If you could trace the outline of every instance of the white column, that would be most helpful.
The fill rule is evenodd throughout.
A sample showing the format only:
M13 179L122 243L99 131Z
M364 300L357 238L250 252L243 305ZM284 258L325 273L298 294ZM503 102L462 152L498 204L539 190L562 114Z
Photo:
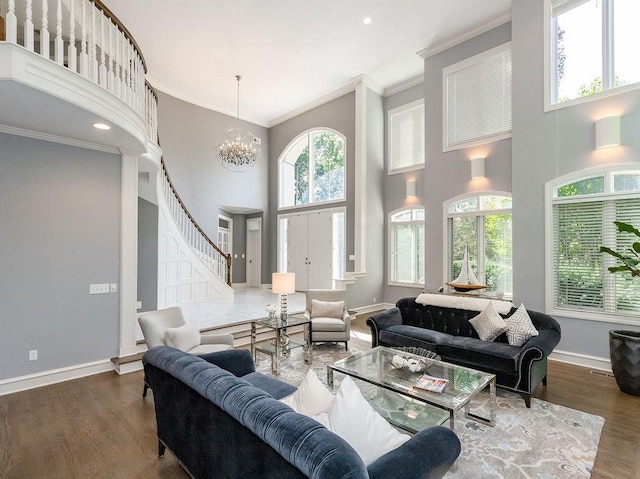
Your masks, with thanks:
M119 357L128 356L137 352L135 334L137 290L137 257L138 227L138 157L124 152L121 158L121 243L120 266L120 324Z
M352 80L355 86L355 181L354 220L354 253L355 259L354 272L362 273L366 272L366 227L367 169L367 86L363 75Z

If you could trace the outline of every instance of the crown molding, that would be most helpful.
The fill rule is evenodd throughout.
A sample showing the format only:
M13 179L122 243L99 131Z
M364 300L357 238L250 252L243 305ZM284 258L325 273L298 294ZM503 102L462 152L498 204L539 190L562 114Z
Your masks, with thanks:
M6 125L0 125L0 133L4 133L12 135L61 144L98 151L115 154L121 154L121 150L119 148L102 145L77 139L63 137L55 135L19 128Z
M175 90L163 83L147 75L147 79L154 89L158 90L175 98L203 108L229 116L233 118L237 118L237 112L230 112L214 106L210 104L206 104L185 95ZM245 117L241 115L239 119L263 127L268 128L270 124L254 119Z
M492 20L468 31L461 35L450 38L417 52L418 55L425 59L442 52L457 45L510 21L511 19L511 14L510 12Z
M401 82L391 86L385 89L383 96L387 97L408 89L413 87L424 83L424 74L420 74Z
M384 93L384 88L375 82L365 74L362 74L350 79L350 83L355 86L361 83L365 85L369 89L382 97Z

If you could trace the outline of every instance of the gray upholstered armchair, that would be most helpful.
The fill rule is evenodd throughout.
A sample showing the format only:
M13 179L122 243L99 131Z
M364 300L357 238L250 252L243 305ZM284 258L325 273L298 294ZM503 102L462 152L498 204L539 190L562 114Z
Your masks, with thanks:
M201 334L196 325L185 322L181 307L170 307L170 308L154 311L146 312L139 315L138 320L148 349L158 346L171 346L194 355L199 355L233 349L233 336L229 334ZM143 392L143 397L146 397L148 386L145 380Z
M350 338L351 322L350 316L347 310L345 299L345 290L321 289L310 289L306 291L306 310L304 314L306 318L311 318L312 342L344 342L346 351L348 349L348 342Z

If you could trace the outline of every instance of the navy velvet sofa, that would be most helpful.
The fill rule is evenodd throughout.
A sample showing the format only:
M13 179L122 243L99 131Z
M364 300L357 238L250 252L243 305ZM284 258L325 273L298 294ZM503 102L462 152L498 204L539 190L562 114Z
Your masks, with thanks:
M547 357L559 342L561 335L560 326L554 318L544 313L528 310L528 315L540 335L531 338L522 346L509 346L505 333L492 342L481 341L469 320L478 315L478 311L416 303L416 298L403 298L396 303L396 307L377 314L367 319L367 324L371 330L372 346L407 347L420 347L437 353L443 361L495 374L498 386L518 392L523 396L527 407L530 407L531 396L540 383L547 384ZM514 307L502 317L506 317L516 312Z
M434 427L421 431L400 447L386 454L366 467L354 449L342 439L311 418L298 414L278 400L296 390L293 386L255 371L251 353L246 350L235 350L213 353L199 357L165 346L159 346L145 353L143 360L146 377L152 390L155 404L160 458L168 447L193 478L257 479L263 478L284 479L295 478L340 479L377 478L430 479L441 478L459 455L460 443L454 432L442 427Z

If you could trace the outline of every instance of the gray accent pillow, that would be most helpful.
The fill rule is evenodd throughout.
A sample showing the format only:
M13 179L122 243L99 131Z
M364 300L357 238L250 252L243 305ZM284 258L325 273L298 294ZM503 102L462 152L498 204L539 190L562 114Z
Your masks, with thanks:
M508 329L507 325L504 320L496 311L491 301L480 314L469 320L476 331L481 340L490 342L494 340Z
M540 335L539 333L533 324L524 305L522 303L515 312L509 317L504 319L508 327L507 332L507 339L510 345L515 346L521 346L528 341L531 337Z

